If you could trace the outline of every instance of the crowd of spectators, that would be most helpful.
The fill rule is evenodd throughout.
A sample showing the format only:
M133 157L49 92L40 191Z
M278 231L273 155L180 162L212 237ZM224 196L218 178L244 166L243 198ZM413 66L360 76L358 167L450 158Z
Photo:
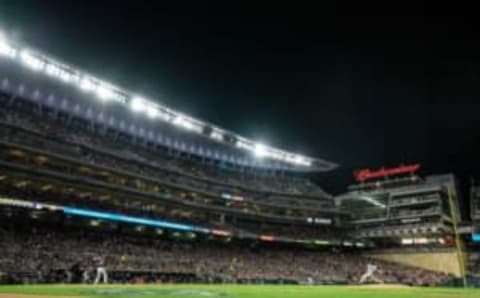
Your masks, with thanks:
M242 221L238 221L232 226L232 230L244 231L252 233L253 232L258 235L271 235L277 237L281 237L293 239L326 240L340 240L348 235L345 230L338 227L315 225L296 225L265 223Z
M323 196L328 196L320 187L303 178L258 171L235 171L222 169L218 167L200 163L176 156L168 155L157 150L152 151L146 150L133 142L125 141L129 138L120 138L114 139L98 135L94 130L94 125L89 131L80 125L75 125L76 121L69 121L61 117L56 117L56 113L45 113L40 116L33 113L26 113L21 109L25 109L21 102L16 102L14 106L9 107L3 106L0 111L0 120L21 127L34 130L45 135L61 137L80 145L121 156L123 158L160 167L173 173L180 174L185 177L193 177L204 181L219 182L243 188L267 192L276 192L301 195L305 194Z
M157 204L137 203L132 205L129 201L113 200L108 200L100 201L96 195L91 195L81 196L77 193L63 193L53 189L45 191L37 190L29 188L19 188L13 187L0 180L0 194L10 198L17 198L38 203L42 203L81 208L147 218L162 220L168 220L177 223L189 224L212 229L226 230L235 235L240 235L256 237L263 235L295 239L320 239L324 240L333 239L340 239L346 235L345 231L332 226L328 226L301 224L287 224L252 221L237 219L233 222L225 219L224 216L217 214L212 214L185 209L175 208Z
M312 198L301 198L306 194L311 195L316 193L323 197L327 196L319 187L311 183L306 179L254 172L247 173L239 171L224 170L219 168L158 153L132 143L119 143L93 132L81 129L74 125L65 123L59 124L61 118L53 120L46 113L41 120L32 114L28 115L18 111L0 109L0 120L13 125L37 132L38 136L25 137L25 135L14 132L9 134L4 133L2 137L6 140L65 155L93 165L100 165L145 177L153 178L158 181L209 193L221 197L226 196L240 198L241 202L228 200L212 202L221 205L233 206L249 212L259 212L256 204L260 203L266 206L283 206L291 215L292 211L287 208L300 206L309 209L333 208L333 200L316 200Z
M410 207L396 208L392 210L391 211L391 217L399 218L409 216L421 216L427 214L440 214L442 210L443 209L439 206L427 206L427 207L420 209L414 209Z
M467 271L471 273L471 274L475 276L480 277L480 253L478 253L477 249L473 248L471 253L468 253L467 256Z
M116 200L111 200L101 201L93 195L83 196L74 193L70 194L63 194L52 191L41 191L32 189L20 188L15 188L0 182L0 194L6 197L39 203L52 204L60 206L65 206L96 210L105 212L121 214L161 220L169 220L177 223L194 224L206 227L215 227L215 219L219 217L212 216L210 221L208 214L199 212L185 211L181 209L171 208L156 204L140 204L138 203L134 205L127 202L123 202Z
M73 265L80 263L82 268L87 269L91 266L90 260L97 256L105 257L108 270L112 275L116 272L158 272L196 277L198 281L216 281L231 282L269 280L282 280L301 283L358 283L360 277L365 271L367 263L375 263L378 267L376 277L386 283L398 283L416 285L432 285L441 283L450 277L445 274L437 273L416 268L408 267L365 258L356 253L349 253L337 251L317 251L306 249L259 245L255 246L238 243L219 243L207 240L194 242L176 241L160 238L140 237L96 231L65 229L38 226L33 228L17 228L13 227L0 229L1 240L0 245L0 273L11 276L31 276L28 282L42 282L50 272L69 272ZM65 281L69 282L70 274L65 274Z
M84 270L92 270L91 260L97 256L105 256L109 272L152 272L194 277L200 281L221 281L232 282L262 280L283 280L295 282L326 283L357 283L367 264L372 262L378 265L377 278L387 283L400 283L416 285L431 285L440 283L449 278L447 275L364 258L358 254L338 251L316 251L302 248L273 247L262 245L231 244L208 242L185 242L162 238L140 237L122 234L37 226L17 228L11 225L7 228L0 222L0 279L9 278L15 282L26 282L72 281L72 267L79 266ZM322 198L331 198L320 187L303 178L278 173L241 169L233 170L202 162L193 157L182 156L178 153L145 144L119 134L109 135L107 129L90 124L85 125L51 111L38 113L18 100L9 105L0 102L0 124L22 128L37 134L38 138L26 138L12 129L9 134L2 134L0 138L74 158L93 165L101 165L170 183L227 196L239 196L244 200L262 201L267 204L283 203L286 207L302 205L306 208L322 208L326 202L333 204L333 200L316 200ZM309 228L278 227L266 224L257 226L244 223L235 227L264 234L294 233L298 237L312 237L318 235ZM180 214L173 214L173 209L152 209L133 208L128 210L129 215L160 215L165 219L178 219ZM193 223L214 225L212 219L190 215L182 217ZM101 203L84 199L68 203L74 205L102 207ZM104 202L106 210L125 212L125 206L117 206ZM52 280L52 273L64 272L61 278L57 273ZM6 188L4 194L13 191Z

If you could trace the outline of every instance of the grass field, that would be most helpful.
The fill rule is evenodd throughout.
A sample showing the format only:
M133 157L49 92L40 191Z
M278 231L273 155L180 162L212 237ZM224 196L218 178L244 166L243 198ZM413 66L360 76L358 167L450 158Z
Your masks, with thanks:
M219 285L141 285L119 286L114 285L102 286L85 285L81 286L59 285L37 285L33 286L0 286L0 298L12 298L81 297L118 298L150 298L154 297L165 298L223 297L228 298L368 298L402 298L406 297L419 298L480 298L480 290L468 289L424 288L416 288L393 286L281 286Z

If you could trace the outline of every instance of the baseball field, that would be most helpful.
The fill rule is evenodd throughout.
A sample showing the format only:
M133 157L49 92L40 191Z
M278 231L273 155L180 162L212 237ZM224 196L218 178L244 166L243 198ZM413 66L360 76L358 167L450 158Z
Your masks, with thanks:
M400 286L390 286L386 285L376 286L290 286L280 285L274 286L268 285L111 285L105 286L83 285L33 285L31 286L0 286L0 298L26 298L67 297L134 298L150 297L167 298L219 297L232 298L404 298L408 297L417 298L480 298L480 289L421 288L415 288Z

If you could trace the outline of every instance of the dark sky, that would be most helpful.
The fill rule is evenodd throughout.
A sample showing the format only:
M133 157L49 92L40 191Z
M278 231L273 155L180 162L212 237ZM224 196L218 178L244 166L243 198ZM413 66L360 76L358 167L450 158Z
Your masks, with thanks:
M428 7L414 7L406 14L395 8L386 8L383 12L365 7L350 7L347 13L343 4L318 7L300 7L276 4L248 7L240 2L175 1L176 5L159 1L0 1L0 26L20 40L122 86L185 112L269 144L338 162L342 168L322 176L327 190L339 191L353 181L351 170L366 167L394 166L401 163L422 162L424 174L454 172L463 178L480 173L480 95L480 44L475 19L465 16L427 16Z

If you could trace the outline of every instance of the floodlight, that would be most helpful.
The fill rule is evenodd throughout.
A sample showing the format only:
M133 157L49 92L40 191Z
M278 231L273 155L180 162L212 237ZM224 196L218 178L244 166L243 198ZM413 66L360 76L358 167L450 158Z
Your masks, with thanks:
M130 100L130 109L131 107L132 111L137 112L143 111L145 108L145 104L144 106L145 101L144 99L139 97L135 97Z
M16 50L7 44L0 40L0 55L5 56L12 58L15 58L16 56Z
M47 63L45 67L45 72L49 75L58 78L66 82L69 82L71 78L72 77L70 73L56 65L52 63Z
M166 112L162 111L157 109L157 115L162 119L167 122L169 122L171 119L171 115Z
M73 76L71 74L64 70L63 70L59 73L58 77L63 80L63 81L68 82L72 79Z
M95 84L91 79L87 78L83 78L81 82L80 83L80 88L85 91L94 91L96 89L96 85Z
M45 72L49 75L54 76L59 76L59 75L61 71L56 65L49 63L48 63L45 68Z
M100 99L102 99L106 100L111 99L113 95L113 91L110 88L103 85L99 85L97 88L96 92Z
M147 116L153 119L157 117L158 113L158 111L156 107L150 106L146 108L147 112Z
M12 58L15 58L16 54L16 49L9 45L3 33L1 31L0 33L0 55L5 56Z
M188 128L198 133L202 133L201 132L203 128L203 126L202 125L197 123L193 121L189 121L190 127Z
M202 131L202 126L197 124L197 123L190 119L180 115L177 115L172 122L175 125L183 128L189 130L194 131L198 133L201 133Z
M173 122L173 124L180 126L184 125L183 124L183 120L184 121L182 117L181 116L177 116L177 118L176 116Z
M254 152L255 156L260 157L262 157L266 155L267 153L267 149L264 144L258 143L256 145L255 143Z
M222 140L222 136L221 132L217 131L213 131L211 134L211 138L215 139L216 140L220 141Z
M302 156L298 155L296 157L295 155L294 162L295 163L300 164L304 163L304 158Z
M10 51L10 46L7 44L6 39L3 33L3 32L0 31L0 55L11 56L9 55Z
M300 165L307 166L311 166L311 161L304 157L305 156L299 155L294 155L293 157L290 161L295 164Z
M185 128L190 130L194 128L194 127L193 123L186 119L185 118L182 122L182 126Z
M183 127L187 129L191 129L192 128L192 124L186 119L181 116L177 116L173 122L175 125Z
M254 151L255 149L254 145L251 143L243 139L240 139L237 143L236 145L240 148L245 149L250 151Z
M45 64L42 60L36 57L32 54L27 51L28 50L23 50L20 55L23 62L29 67L34 70L41 70L44 68Z
M269 156L272 158L284 161L288 161L288 159L285 154L285 153L277 151L273 151L273 149L270 153L269 151Z

